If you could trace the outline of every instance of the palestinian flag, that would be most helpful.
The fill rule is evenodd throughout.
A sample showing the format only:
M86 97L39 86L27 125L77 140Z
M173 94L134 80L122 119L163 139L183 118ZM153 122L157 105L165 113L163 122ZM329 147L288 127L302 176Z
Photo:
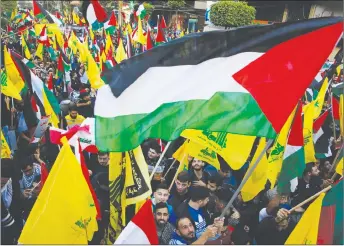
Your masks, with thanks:
M14 33L10 25L7 25L7 34L10 36L14 35Z
M90 1L83 1L82 10L83 16L85 16L88 23L90 25L93 30L97 30L103 27L104 23L107 19L107 13L98 1L99 0L92 0Z
M145 18L143 17L145 17L147 12L146 11L143 4L140 4L136 12L135 13L135 14L138 18L139 16L141 20Z
M297 112L296 110L295 116L289 135L283 158L282 168L280 174L278 178L277 188L280 193L283 193L293 191L291 187L292 180L297 181L297 177L302 176L303 171L305 167L305 154L303 144L303 128L302 111L302 107L298 107Z
M165 28L167 28L166 22L165 21L164 16L162 16L160 22L160 27L164 29Z
M47 33L47 28L45 24L43 28L42 28L38 42L40 44L42 44L47 47L50 47L50 43Z
M150 30L148 28L147 36L146 34L147 39L146 46L146 50L149 50L153 48L154 46L153 42L151 38Z
M60 53L57 65L56 78L60 78L63 77L64 73L64 69L62 57L62 54Z
M63 25L63 22L57 18L52 14L43 8L44 7L35 0L33 0L33 9L34 17L38 19L42 19L45 18L50 23L55 23L59 25L59 26Z
M333 94L337 96L338 98L342 93L343 95L344 86L344 82L339 83L330 85L332 86L332 90Z
M25 58L20 59L22 60L22 61L28 68L33 69L35 66L35 64L29 60Z
M166 40L164 32L161 26L162 25L158 23L157 30L157 34L155 42L158 43L162 43L166 42Z
M95 108L96 122L96 143L101 151L110 151L121 152L135 148L145 139L150 137L159 138L169 141L177 138L184 129L192 129L216 131L223 131L236 134L273 138L278 134L288 117L341 36L343 26L341 18L322 18L292 23L284 23L265 26L252 26L221 32L208 32L198 33L177 42L171 42L147 51L134 59L122 61L123 65L115 67L112 71L105 75L109 83L98 90ZM288 85L293 88L282 100L278 91ZM110 110L108 105L112 105L115 110ZM306 69L304 63L308 64Z
M113 10L111 13L110 19L106 22L105 22L104 26L106 33L108 33L112 35L115 34L117 24L117 20L114 12Z

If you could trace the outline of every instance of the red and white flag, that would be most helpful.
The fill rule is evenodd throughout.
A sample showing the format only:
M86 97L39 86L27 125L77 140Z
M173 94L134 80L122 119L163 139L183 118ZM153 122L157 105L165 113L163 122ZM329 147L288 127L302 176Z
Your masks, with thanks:
M157 237L156 227L154 219L151 200L149 198L145 203L138 212L128 224L124 229L116 240L115 244L130 244L151 245L155 245L159 244L158 235Z

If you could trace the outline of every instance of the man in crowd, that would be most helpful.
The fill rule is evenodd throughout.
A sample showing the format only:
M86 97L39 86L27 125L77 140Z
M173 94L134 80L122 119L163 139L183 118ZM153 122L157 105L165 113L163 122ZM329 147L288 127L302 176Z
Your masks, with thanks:
M74 126L77 125L81 125L82 123L85 119L82 115L78 114L78 110L76 106L74 105L70 105L69 112L69 113L65 118L66 123L63 125L66 126L66 129L70 129Z
M206 187L207 182L209 175L208 173L203 171L205 164L203 161L196 158L194 158L191 165L192 165L192 167L189 171L190 179L193 186L199 186Z
M203 245L207 242L209 238L215 237L216 233L217 235L218 228L212 225L206 228L202 234L197 239L196 234L196 232L194 223L190 220L190 218L186 216L182 216L177 220L176 225L176 231L173 235L172 238L169 243L171 245L187 245L191 244L198 245Z
M175 212L181 203L182 204L185 200L189 199L190 195L189 189L191 184L189 176L188 171L183 171L178 174L173 187L171 191L171 194L168 201L172 206L174 210Z
M156 204L161 203L163 203L167 205L169 216L169 222L173 224L175 224L176 220L176 216L171 205L168 204L169 193L168 186L164 183L160 183L157 187L155 193L154 191L152 199L153 209L155 209Z
M154 212L154 216L157 230L157 234L159 239L159 244L163 245L167 245L170 241L175 230L174 226L168 222L170 214L169 211L167 204L163 202L160 202L155 205Z
M96 161L91 161L94 160L92 157L89 165L89 172L92 178L99 173L109 173L109 159L110 161L109 153L107 152L99 152L97 155L97 157Z
M84 89L80 91L80 95L79 98L80 98L77 103L77 106L79 114L86 118L89 117L93 117L93 107L91 103L91 98L89 94L86 89Z

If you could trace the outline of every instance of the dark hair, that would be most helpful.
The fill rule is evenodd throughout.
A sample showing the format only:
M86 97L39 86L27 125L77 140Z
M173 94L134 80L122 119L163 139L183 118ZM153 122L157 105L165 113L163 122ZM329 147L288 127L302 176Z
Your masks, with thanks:
M231 235L232 242L236 245L246 245L250 240L250 238L247 232L241 227L236 226L234 230Z
M314 162L309 162L311 163L307 163L306 166L306 167L303 172L303 176L305 176L308 172L312 172L312 168L316 165L315 164Z
M69 107L69 111L77 111L78 113L78 109L76 105L75 104L71 104Z
M158 153L161 153L161 148L157 141L153 141L149 144L149 148L153 149L154 150Z
M28 166L33 166L34 162L32 158L25 157L21 157L19 161L21 169L23 170L24 169Z
M158 184L155 190L156 191L160 189L168 190L168 188L167 184L163 183L159 183L161 184Z
M190 197L191 201L195 202L198 201L203 200L209 197L209 192L208 188L204 187L195 186L193 187L192 188L192 192L190 193Z
M108 155L109 157L109 152L103 152L99 151L98 154L98 156Z
M218 177L218 173L214 173L214 174L209 176L208 181L208 183L216 183L217 186L221 186L221 180L219 176Z
M155 211L153 212L155 212L159 209L166 208L168 211L168 207L166 203L160 202L158 203L157 203L155 207Z
M177 175L177 180L184 183L185 182L189 182L187 183L191 182L190 179L190 177L188 171L185 170L181 172Z
M179 227L179 222L184 219L186 219L190 220L190 221L193 225L195 229L195 223L194 222L190 217L186 216L183 216L179 217L176 221L176 225L175 223L177 231Z

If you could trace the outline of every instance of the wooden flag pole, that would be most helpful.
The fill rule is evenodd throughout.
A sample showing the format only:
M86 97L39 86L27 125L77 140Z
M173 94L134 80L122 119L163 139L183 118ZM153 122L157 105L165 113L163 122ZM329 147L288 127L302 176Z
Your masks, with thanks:
M153 170L150 177L150 179L151 181L157 169L161 162L171 143L171 142L172 141L168 142L163 152L160 156L160 157Z
M176 159L174 159L172 163L166 172L163 178L165 178L171 169L174 165L176 161Z
M329 190L334 186L329 185L329 186L320 191L307 199L295 206L289 210L290 213L295 211L298 208L302 206L307 203L316 198L321 194L328 191Z
M344 142L343 142L341 147L338 151L333 162L329 171L330 172L334 171L333 170L336 166L336 162L338 158L340 153L341 153L342 150L343 152L344 143Z
M238 195L241 191L243 187L252 174L258 164L265 154L268 148L269 148L273 141L273 139L269 139L265 146L263 150L258 157L254 164L250 167L241 183L240 184L238 188L235 192L226 206L222 212L220 216L220 218L223 218L226 212L232 205L234 201Z
M181 160L181 161L178 166L177 170L172 181L170 185L169 190L170 191L173 186L174 183L177 177L178 173L179 166L182 165L183 162L185 158L186 154L185 152Z

